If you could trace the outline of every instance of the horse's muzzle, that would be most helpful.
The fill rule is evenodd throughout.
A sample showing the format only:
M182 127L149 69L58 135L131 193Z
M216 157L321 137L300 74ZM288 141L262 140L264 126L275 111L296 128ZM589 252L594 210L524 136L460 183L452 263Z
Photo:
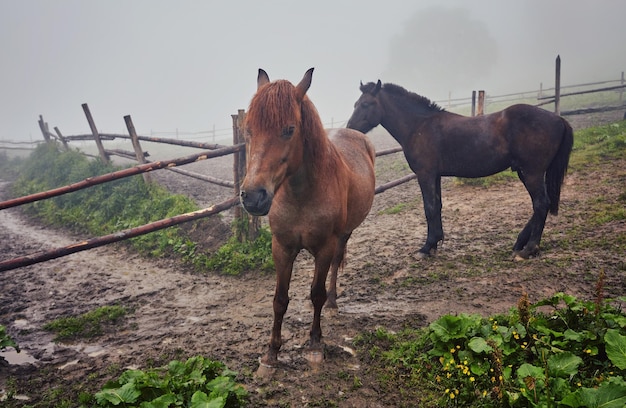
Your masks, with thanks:
M254 216L263 216L268 214L272 203L272 195L267 192L267 190L261 188L256 190L246 191L242 190L240 193L240 202L248 213Z

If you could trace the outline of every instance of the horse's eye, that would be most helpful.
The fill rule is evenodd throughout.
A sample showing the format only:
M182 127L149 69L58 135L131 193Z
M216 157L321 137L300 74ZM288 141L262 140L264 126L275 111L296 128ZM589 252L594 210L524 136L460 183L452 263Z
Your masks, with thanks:
M295 126L291 125L289 125L282 130L282 135L281 135L284 139L288 139L292 137L295 130Z

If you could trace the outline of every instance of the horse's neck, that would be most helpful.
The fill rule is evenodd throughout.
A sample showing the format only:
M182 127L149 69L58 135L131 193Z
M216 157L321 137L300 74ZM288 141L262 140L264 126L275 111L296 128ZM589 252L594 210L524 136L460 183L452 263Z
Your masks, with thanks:
M397 140L400 145L404 147L409 141L416 128L432 117L433 113L421 108L411 108L410 101L403 103L400 101L387 97L385 105L385 113L381 121L381 125Z

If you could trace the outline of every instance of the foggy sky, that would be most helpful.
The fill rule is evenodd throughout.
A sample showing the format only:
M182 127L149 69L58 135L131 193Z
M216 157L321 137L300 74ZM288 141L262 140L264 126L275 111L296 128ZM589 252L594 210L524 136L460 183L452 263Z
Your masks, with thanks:
M495 38L497 58L487 78L469 79L465 89L450 89L444 78L416 78L412 84L398 83L419 94L421 85L438 93L423 95L433 99L468 96L471 89L485 89L491 95L537 89L541 81L545 87L554 85L554 60L559 53L562 60L562 85L599 80L617 79L626 68L625 24L626 2L619 0L560 0L410 1L390 0L251 1L63 0L0 0L0 140L40 140L37 118L41 113L52 128L57 125L65 135L90 133L80 104L88 103L100 132L127 133L122 116L131 115L138 133L144 136L154 132L194 132L232 128L231 114L247 107L256 87L257 68L264 68L272 79L288 79L296 84L308 68L316 67L309 93L325 124L344 125L359 94L359 81L397 82L397 78L381 77L387 71L390 43L407 29L406 25L417 14L431 7L463 8ZM419 49L420 41L437 41L437 31L430 39L418 38L407 53ZM465 38L457 46L472 49L472 38ZM445 20L437 25L445 31Z

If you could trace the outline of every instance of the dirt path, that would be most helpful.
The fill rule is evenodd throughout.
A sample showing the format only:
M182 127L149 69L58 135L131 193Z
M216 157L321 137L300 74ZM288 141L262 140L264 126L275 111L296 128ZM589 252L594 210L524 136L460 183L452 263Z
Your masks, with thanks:
M331 400L344 407L384 406L384 396L379 395L375 377L370 379L352 349L352 339L360 332L382 326L395 331L406 325L419 327L446 313L479 313L486 315L513 308L522 291L528 292L533 301L560 291L592 299L597 275L603 269L607 275L607 296L624 295L626 286L626 259L618 243L611 243L611 236L624 236L625 222L595 227L588 224L591 198L603 197L609 202L617 201L626 183L625 160L607 163L601 171L569 175L563 192L560 217L549 217L539 258L520 263L510 260L514 239L530 215L530 201L519 181L485 188L460 185L446 179L443 190L443 221L447 239L434 260L420 261L414 254L427 235L419 190L415 181L376 196L373 208L363 225L355 231L349 245L347 266L340 275L339 314L323 316L322 325L327 358L319 372L313 372L302 357L313 313L308 296L312 273L311 257L302 253L297 262L290 291L291 300L283 328L285 342L279 358L285 365L270 378L253 377L268 340L271 322L274 276L251 273L238 278L192 273L182 265L166 261L147 261L117 245L82 252L58 259L0 274L0 322L34 361L19 365L0 364L0 390L10 376L44 388L84 382L95 388L128 367L140 367L199 354L220 360L241 374L241 380L251 392L251 406L306 406ZM52 342L52 335L42 330L44 324L55 318L83 313L100 306L120 304L133 309L125 324L86 344L60 344ZM77 242L79 238L32 224L15 209L0 211L0 259L7 259ZM160 181L194 193L198 201L210 202L223 193L208 190L198 199L205 183L186 182L183 187L170 173ZM392 169L380 176L378 184L407 173L390 158L379 163ZM589 250L571 241L600 239L605 236L606 244ZM35 388L29 397L31 403L39 398ZM363 386L353 387L354 377L359 377ZM6 190L8 183L0 183L0 190Z

